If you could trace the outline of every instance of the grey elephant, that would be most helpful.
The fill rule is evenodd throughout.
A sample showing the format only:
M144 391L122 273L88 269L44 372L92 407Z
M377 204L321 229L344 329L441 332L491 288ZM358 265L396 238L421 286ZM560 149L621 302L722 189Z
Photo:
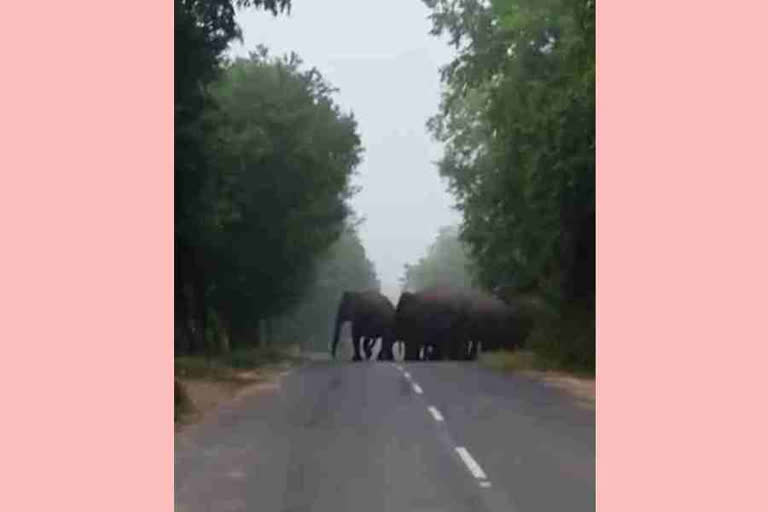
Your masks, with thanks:
M509 348L519 345L520 330L519 325L519 316L517 310L490 294L473 290L462 292L463 301L463 309L466 319L467 359L475 359L480 345L486 350L495 350L501 348Z
M434 287L416 292L403 292L398 302L395 315L395 338L405 344L405 360L418 360L422 350L426 358L439 360L445 357L452 359L463 359L468 350L466 346L466 317L462 298L456 291L446 287Z
M475 290L458 289L438 286L412 293L407 291L402 294L396 310L396 338L405 342L406 360L418 360L420 351L424 351L425 359L471 360L476 358L480 346L488 350L513 347L519 339L518 318L516 310L492 295Z
M361 344L367 358L371 357L373 345L378 338L382 338L382 347L378 356L378 360L394 360L392 348L394 340L394 329L395 311L390 301L382 293L372 290L364 291L348 291L343 293L338 309L331 349L332 357L335 358L340 331L342 324L348 321L352 323L353 361L361 361Z

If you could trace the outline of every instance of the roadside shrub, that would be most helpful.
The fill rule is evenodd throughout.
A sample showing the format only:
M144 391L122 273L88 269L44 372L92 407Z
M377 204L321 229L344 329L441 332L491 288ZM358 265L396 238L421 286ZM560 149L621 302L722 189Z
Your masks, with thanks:
M589 305L581 304L567 304L558 314L540 316L527 341L527 347L559 368L593 374L595 370L595 325L594 308Z

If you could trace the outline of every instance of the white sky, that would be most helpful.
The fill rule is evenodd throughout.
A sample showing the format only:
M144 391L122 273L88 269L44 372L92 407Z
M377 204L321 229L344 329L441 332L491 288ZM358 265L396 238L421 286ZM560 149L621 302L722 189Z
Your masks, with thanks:
M431 138L425 127L426 120L437 112L440 96L439 67L451 59L453 52L448 45L429 34L431 23L427 18L429 11L421 0L292 0L292 14L276 16L250 8L237 14L245 43L232 46L232 54L245 56L259 44L266 45L274 56L296 51L307 68L315 66L331 84L340 89L335 99L344 111L354 111L364 150L363 160L353 183L363 188L352 200L353 207L365 220L359 231L368 256L374 263L385 294L395 301L399 295L399 280L405 263L413 263L422 257L442 226L460 223L461 216L452 207L453 201L433 162L439 158L442 149Z

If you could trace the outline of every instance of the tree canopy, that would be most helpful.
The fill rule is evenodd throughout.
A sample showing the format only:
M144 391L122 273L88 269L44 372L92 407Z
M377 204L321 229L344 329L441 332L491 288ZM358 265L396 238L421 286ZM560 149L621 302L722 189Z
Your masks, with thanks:
M352 191L348 182L360 158L361 149L354 118L341 112L329 97L332 89L314 69L300 71L301 62L295 55L279 59L272 59L263 51L227 65L220 80L211 89L218 108L209 114L217 128L208 148L212 167L216 169L210 186L211 206L207 223L212 275L211 297L213 306L228 317L233 326L251 327L254 319L270 317L284 310L298 299L309 282L314 258L338 238L349 212L346 202Z
M444 92L440 111L428 124L435 136L446 144L446 152L439 165L440 173L447 178L464 214L462 234L478 264L479 276L486 286L541 287L560 297L590 294L590 278L584 283L578 278L588 272L590 257L582 246L588 246L594 230L594 93L595 81L594 46L594 3L589 1L557 0L495 0L489 3L477 0L426 0L431 9L435 34L447 33L459 50L459 56L443 69Z
M350 212L346 201L354 191L349 182L362 153L356 122L351 113L342 113L331 97L334 90L315 69L304 69L297 55L271 58L265 48L230 62L223 56L228 44L241 36L235 20L236 8L260 8L277 14L291 7L288 0L175 0L175 290L177 351L198 351L211 346L207 335L211 318L227 332L226 339L235 344L258 342L260 321L281 314L297 303L312 281L315 259L339 238Z
M434 35L448 35L459 55L442 70L443 94L440 110L427 125L446 150L438 165L440 174L446 178L464 216L460 232L476 265L478 278L487 289L500 290L508 296L532 291L543 296L564 318L572 305L585 305L594 312L595 216L595 7L593 0L425 0L430 9Z

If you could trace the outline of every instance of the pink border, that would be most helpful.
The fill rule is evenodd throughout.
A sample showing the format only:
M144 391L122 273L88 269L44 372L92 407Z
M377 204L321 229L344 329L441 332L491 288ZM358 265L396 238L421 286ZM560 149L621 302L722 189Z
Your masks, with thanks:
M0 88L0 215L4 249L0 251L4 352L0 384L3 399L2 448L5 483L0 498L2 510L172 510L173 504L172 355L173 3L143 0L129 5L106 2L46 3L13 2L4 6L0 44L4 73ZM765 368L768 358L765 316L766 264L766 98L764 2L660 2L600 3L598 27L598 510L768 510L763 464L768 458Z
M172 341L173 219L173 2L141 1L128 3L102 2L4 3L0 35L3 75L0 85L0 214L2 240L0 267L3 353L0 385L3 403L0 510L171 511L173 506Z
M768 261L766 194L768 190L765 120L768 116L765 22L768 6L765 2L654 2L601 2L598 15L598 271L597 472L599 511L768 510L764 464L768 457L766 400L768 349L765 315L766 266Z

